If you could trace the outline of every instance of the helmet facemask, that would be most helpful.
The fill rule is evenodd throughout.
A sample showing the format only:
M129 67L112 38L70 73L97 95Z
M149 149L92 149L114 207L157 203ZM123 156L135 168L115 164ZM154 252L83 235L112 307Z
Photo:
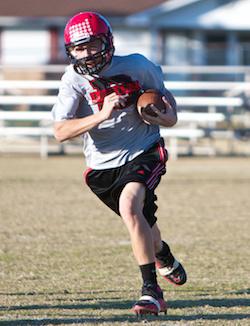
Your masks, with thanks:
M90 75L97 74L108 64L109 64L112 58L114 51L113 41L111 32L107 35L103 35L91 37L87 40L81 40L75 43L66 46L66 51L69 57L70 61L73 65L76 72L80 74L86 75L86 74ZM75 46L88 43L97 39L100 39L102 43L102 50L90 56L83 58L78 59L74 57L71 53L70 49Z

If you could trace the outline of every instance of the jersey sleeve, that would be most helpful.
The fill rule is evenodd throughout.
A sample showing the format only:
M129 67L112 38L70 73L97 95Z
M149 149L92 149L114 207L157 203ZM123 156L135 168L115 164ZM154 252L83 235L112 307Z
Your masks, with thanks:
M165 95L169 102L172 107L176 108L176 102L173 95L172 94L169 90L165 88L164 81L164 76L162 70L160 66L154 64L154 63L142 56L143 63L144 69L142 70L143 74L142 78L141 85L144 90L149 89L156 89L160 91L161 93Z
M82 94L74 87L74 83L68 77L67 71L63 76L61 80L61 84L57 98L56 102L52 109L52 115L54 120L56 121L60 121L70 119L77 117L77 111L80 104L83 98Z

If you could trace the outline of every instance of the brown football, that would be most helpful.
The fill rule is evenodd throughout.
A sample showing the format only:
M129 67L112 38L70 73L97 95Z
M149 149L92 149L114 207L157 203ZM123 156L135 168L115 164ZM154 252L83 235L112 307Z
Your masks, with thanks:
M139 97L137 101L137 108L140 116L142 111L151 116L156 117L157 115L153 110L151 107L151 104L154 104L161 112L165 112L166 109L165 104L162 99L162 95L158 90L152 89L147 89L149 90L145 90Z

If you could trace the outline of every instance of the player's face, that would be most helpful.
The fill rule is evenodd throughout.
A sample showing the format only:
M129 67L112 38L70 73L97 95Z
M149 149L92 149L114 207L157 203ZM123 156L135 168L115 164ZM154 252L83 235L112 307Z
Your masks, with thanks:
M87 65L91 67L97 63L96 60L91 60L91 57L102 50L103 44L101 40L100 39L96 39L92 41L87 43L81 44L71 48L70 51L71 55L77 59L84 59L89 58L89 60L87 60Z

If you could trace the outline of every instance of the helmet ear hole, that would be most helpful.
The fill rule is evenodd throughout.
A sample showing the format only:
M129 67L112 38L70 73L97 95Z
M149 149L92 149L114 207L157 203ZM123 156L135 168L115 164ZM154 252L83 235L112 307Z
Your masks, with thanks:
M113 38L112 31L110 26L107 20L102 16L96 13L92 12L84 12L76 15L71 18L66 25L64 32L64 40L67 54L76 71L81 74L95 74L100 72L112 59L114 53ZM93 56L93 60L96 61L95 67L88 68L87 59L80 59L78 60L71 55L71 51L74 46L90 42L92 40L97 39L95 38L102 39L102 44L101 51L97 53Z

